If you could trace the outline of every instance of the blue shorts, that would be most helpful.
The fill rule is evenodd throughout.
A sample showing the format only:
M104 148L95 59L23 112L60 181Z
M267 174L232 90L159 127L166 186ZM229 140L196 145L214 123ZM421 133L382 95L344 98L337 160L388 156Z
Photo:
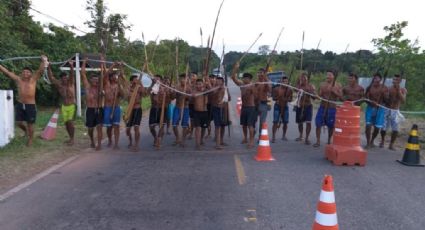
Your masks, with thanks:
M305 122L310 123L312 120L312 105L308 105L303 108L301 107L296 107L296 123L303 123Z
M325 107L321 105L318 110L316 115L315 122L316 127L321 127L325 125L329 128L333 128L335 123L336 109L337 108L328 108L327 110L327 114L325 114Z
M260 116L260 124L262 124L266 121L268 110L268 106L267 102L260 102L260 103L257 108L258 116Z
M180 121L181 120L181 125L183 128L187 128L189 123L189 108L187 108L187 107L183 109L183 119L181 119L181 115L181 109L180 108L176 106L174 109L173 114L173 119L172 123L173 127L179 126L178 125Z
M167 113L167 117L169 121L173 120L173 114L175 106L175 104L170 103L168 106Z
M381 107L373 107L369 105L366 107L365 118L366 125L373 125L377 128L382 128L384 124L384 120L385 110Z
M111 127L113 125L120 125L121 112L121 108L120 106L116 106L114 112L115 113L111 116L112 111L112 107L108 106L109 107L104 107L103 122L103 126L107 127Z
M384 121L382 129L385 131L387 131L391 126L392 131L399 131L399 120L398 115L399 111L395 110L390 110L386 109L385 112Z
M219 107L213 106L212 107L212 115L215 127L225 126L226 125L224 119L224 109Z
M273 123L276 124L280 122L281 121L282 123L287 124L289 119L289 113L287 104L283 110L283 114L281 114L281 106L279 104L275 103L274 106L273 119Z

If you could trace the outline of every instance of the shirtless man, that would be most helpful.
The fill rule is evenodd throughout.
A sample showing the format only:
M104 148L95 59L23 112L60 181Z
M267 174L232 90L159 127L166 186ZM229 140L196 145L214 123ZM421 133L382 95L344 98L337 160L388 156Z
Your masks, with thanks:
M112 147L112 133L114 136L114 144L113 149L119 149L118 144L119 140L120 128L121 112L120 101L127 96L126 93L126 86L124 75L123 64L116 62L110 67L108 71L104 70L106 74L103 78L105 93L104 115L103 124L107 129L108 143L108 147ZM120 69L119 73L113 71L113 69L118 66ZM103 68L105 68L103 64Z
M195 141L196 145L195 148L200 151L200 147L205 143L203 141L206 130L208 127L208 119L209 121L207 108L208 98L208 94L203 94L207 89L209 85L207 80L207 86L204 85L204 81L201 79L197 79L196 84L194 91L192 91L192 95L194 104L193 119L193 126L195 130Z
M131 115L126 117L129 119L126 122L126 133L129 139L129 143L128 147L135 152L139 150L140 134L140 126L142 118L142 112L141 103L142 97L146 95L146 91L143 85L140 81L138 75L134 74L130 77L130 86L128 98L129 104L131 99L134 93L135 98L134 103L131 107L132 107ZM133 138L131 132L132 127L134 131L134 145L133 142Z
M271 84L265 84L263 83L270 82L266 74L266 71L262 68L260 68L257 73L258 80L256 81L263 84L258 84L256 85L257 95L256 100L258 116L259 116L259 135L261 135L261 129L264 122L266 122L267 115L268 111L268 94L271 93Z
M232 75L232 79L235 84L239 86L241 91L242 105L241 113L240 118L240 125L242 125L243 131L243 139L242 144L248 143L248 148L254 148L254 130L255 124L257 117L255 99L256 94L257 96L257 88L255 85L245 86L252 83L253 76L248 73L244 73L241 80L237 79L236 75L238 71L240 63L238 61L233 68ZM249 143L247 140L248 129L249 131Z
M286 135L289 118L288 102L292 101L292 97L293 91L289 88L285 86L281 85L279 85L273 89L273 94L276 100L275 99L273 118L272 141L272 143L275 143L275 135L278 128L278 125L280 122L283 123L283 127L282 140L287 140ZM282 79L282 83L284 84L288 84L288 77L283 75Z
M312 104L311 100L316 98L310 96L302 92L306 92L311 94L315 94L315 87L309 83L308 79L307 74L303 72L299 79L299 83L298 88L303 91L298 93L297 97L296 118L296 123L298 124L299 136L295 141L303 141L303 123L306 123L306 127L305 144L310 146L309 136L311 131L312 111Z
M211 97L209 97L209 101L211 105L211 110L215 128L215 135L216 149L222 149L222 145L224 145L223 140L225 128L226 125L224 116L225 108L224 109L225 104L225 100L224 100L226 89L224 86L224 78L220 77L217 77L214 88L215 86L219 88L212 93L211 92Z
M149 125L150 131L154 139L154 145L156 148L160 148L160 144L164 134L164 124L166 121L167 102L169 102L169 92L164 86L160 85L162 79L162 75L155 75L153 83L157 85L150 90L151 107L149 117ZM161 116L163 116L163 124L160 124L161 120ZM159 128L158 133L156 130L156 126L160 127ZM164 111L163 113L162 106L164 103Z
M16 83L18 88L18 101L16 105L16 120L18 127L22 129L27 137L28 137L27 146L31 146L33 142L33 138L34 132L33 126L36 120L36 108L35 101L36 85L37 81L41 76L43 72L48 65L47 58L46 56L41 56L42 62L41 62L38 70L34 73L32 71L29 67L24 67L20 75L19 76L11 72L1 65L0 66L0 71ZM26 125L23 123L26 122Z
M49 64L48 77L49 79L57 89L62 98L61 112L63 120L65 124L66 130L69 136L69 140L64 143L68 143L67 144L72 146L74 143L74 130L75 132L74 123L76 109L75 98L75 91L74 78L73 73L74 69L73 67L74 63L70 61L69 63L70 69L69 78L66 73L62 72L60 75L61 80L57 80L52 73L51 67Z
M172 99L176 99L176 104L173 113L173 119L172 123L173 127L173 131L176 138L175 145L179 145L184 148L185 144L185 140L188 133L189 121L189 97L174 91L170 94ZM191 94L192 90L186 79L186 74L179 74L179 84L176 88L179 92L184 92L187 94ZM178 128L179 122L183 130L180 136Z
M101 103L102 91L99 84L100 80L98 75L93 74L90 78L90 83L87 77L86 72L86 68L87 58L85 58L82 65L81 74L86 94L86 127L88 128L88 132L90 139L92 148L96 148L97 151L101 149L102 131L103 113L103 109ZM97 146L95 145L94 138L94 130L95 126L97 131Z
M374 141L378 134L380 129L384 126L384 116L385 110L377 105L384 103L382 102L387 99L388 89L385 85L381 84L382 76L378 73L376 73L373 78L371 84L366 91L365 97L372 101L368 103L365 114L366 130L365 130L367 142L366 148L370 148L375 147ZM372 126L376 127L373 129L372 137L371 135Z
M316 114L315 122L316 126L316 143L312 146L319 147L320 145L321 127L325 125L328 127L328 138L327 143L330 144L333 133L334 126L335 122L336 108L336 104L325 101L321 101L320 106ZM342 88L340 84L335 82L335 77L333 71L327 71L327 76L326 81L321 84L319 90L318 95L323 98L332 101L341 100L343 95L342 92Z
M190 97L189 100L189 108L190 126L187 132L189 132L189 135L188 139L192 139L193 131L194 131L193 126L193 121L194 123L193 116L194 106L194 102L192 97ZM191 91L195 90L196 84L198 77L196 73L191 73L190 76L190 81L188 82L188 86L191 90Z
M213 98L211 97L214 97L214 93L210 93L209 95L208 93L208 102L207 106L208 116L208 130L207 134L205 138L207 138L211 136L211 121L213 121L213 117L212 108L211 102ZM210 76L209 74L209 80L212 87L215 87L217 76L211 74ZM213 139L216 140L216 137Z
M360 106L362 102L363 101L358 101L363 98L364 94L364 88L358 84L358 77L355 73L350 73L348 76L347 81L347 85L342 89L344 101L357 101L353 104Z
M384 147L385 137L387 129L391 126L392 131L390 143L389 148L391 150L396 150L394 144L398 135L399 129L399 111L400 105L406 101L406 97L407 91L405 88L400 88L400 83L402 79L400 75L395 75L393 79L393 85L389 89L389 94L386 106L392 110L386 109L385 112L385 117L384 124L381 131L381 139L380 148Z

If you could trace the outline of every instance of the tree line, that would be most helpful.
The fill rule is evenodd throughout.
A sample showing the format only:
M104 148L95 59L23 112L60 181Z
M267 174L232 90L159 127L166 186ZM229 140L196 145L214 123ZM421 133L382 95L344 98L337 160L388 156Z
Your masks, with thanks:
M109 60L121 60L135 67L141 67L145 59L145 45L149 62L149 69L154 73L170 77L174 76L176 72L183 73L188 63L191 72L202 72L207 49L202 47L192 46L182 39L162 39L158 41L144 41L141 34L140 39L131 41L125 37L126 33L132 26L126 21L127 16L123 14L111 14L102 0L87 0L86 10L92 15L86 23L90 30L80 36L73 32L77 29L68 25L59 26L51 24L43 25L33 20L30 14L31 4L29 0L11 1L0 1L0 31L0 58L23 56L32 56L47 54L52 61L66 60L76 53L104 53ZM324 51L316 49L277 52L270 50L268 45L261 46L258 52L247 54L240 66L241 71L255 73L259 67L265 67L269 55L273 55L271 66L273 70L283 70L288 74L293 71L291 82L295 82L296 76L302 71L310 72L312 83L318 84L324 77L326 70L332 69L344 76L351 71L362 77L370 77L375 71L390 77L396 74L401 74L407 81L408 98L402 109L415 110L425 110L425 51L420 52L417 40L412 41L404 37L403 30L408 26L408 22L403 21L384 27L385 37L372 39L375 51L365 50L337 54L331 51ZM57 92L50 86L40 81L37 86L37 104L50 106L59 104ZM1 63L13 71L19 73L24 66L29 66L35 69L39 63L30 60ZM244 53L231 51L224 55L223 62L226 71L230 72L233 65ZM16 89L15 85L8 79L0 76L0 89ZM219 66L220 58L217 54L213 52L209 71ZM301 51L303 54L303 63L300 67ZM178 58L178 66L176 66L176 54Z

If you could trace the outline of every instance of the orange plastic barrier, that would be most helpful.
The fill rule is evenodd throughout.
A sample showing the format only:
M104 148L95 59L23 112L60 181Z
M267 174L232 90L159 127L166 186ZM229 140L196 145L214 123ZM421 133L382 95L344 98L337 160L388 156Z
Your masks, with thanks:
M367 152L361 147L360 126L360 107L354 105L350 102L346 101L343 105L337 107L334 131L333 138L333 143L325 147L325 157L336 165L356 165L365 166L367 159Z

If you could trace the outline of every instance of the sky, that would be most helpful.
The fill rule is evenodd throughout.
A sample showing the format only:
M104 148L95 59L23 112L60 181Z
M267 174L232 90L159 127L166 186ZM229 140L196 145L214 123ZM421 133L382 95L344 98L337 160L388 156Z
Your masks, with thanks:
M272 50L280 30L285 27L276 48L277 52L300 50L302 43L302 34L305 30L304 49L315 49L320 41L320 50L342 53L349 43L348 53L361 49L375 50L370 40L385 36L383 27L401 21L408 21L409 25L405 31L405 37L411 40L419 39L419 46L423 46L425 37L425 17L422 0L406 0L402 1L390 0L385 1L377 0L319 0L263 0L259 1L249 0L225 0L218 22L213 48L217 54L221 54L224 41L226 52L233 51L245 52L260 33L264 34L250 52L258 52L258 46L269 45ZM119 13L128 15L128 23L132 25L132 29L125 34L131 40L141 39L142 31L146 40L165 39L181 38L193 46L201 46L200 27L203 31L203 44L205 48L208 35L212 35L214 23L221 0L144 0L140 1L122 0L104 0L111 13ZM91 31L84 24L90 17L89 13L85 10L86 0L57 0L53 1L39 0L32 0L33 8L85 31ZM61 24L31 10L34 20L46 23ZM76 34L82 33L75 30Z

